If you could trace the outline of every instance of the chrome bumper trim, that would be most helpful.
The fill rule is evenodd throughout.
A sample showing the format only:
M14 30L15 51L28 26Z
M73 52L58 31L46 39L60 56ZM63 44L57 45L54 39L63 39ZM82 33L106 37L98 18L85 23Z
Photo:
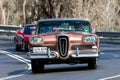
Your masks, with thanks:
M37 54L29 52L27 54L29 57L29 59L52 59L56 58L56 54L48 52L50 53L46 54Z
M80 54L76 53L71 54L71 57L76 58L80 58L89 57L87 58L92 57L90 58L95 57L99 57L99 53L97 52L95 53L78 53Z
M54 59L56 57L54 56L50 56L50 57L47 55L36 55L38 56L34 55L32 55L28 58L33 59Z

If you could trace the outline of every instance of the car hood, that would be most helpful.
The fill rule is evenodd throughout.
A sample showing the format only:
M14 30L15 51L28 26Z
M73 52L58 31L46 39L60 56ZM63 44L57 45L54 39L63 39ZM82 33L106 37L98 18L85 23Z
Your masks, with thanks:
M79 43L83 43L83 37L86 36L91 35L96 36L96 38L98 37L94 34L87 33L83 32L61 32L59 33L52 33L40 34L39 36L43 38L44 44L56 44L57 41L59 36L67 36L70 42Z
M44 38L50 39L51 38L55 38L61 36L68 36L70 38L75 37L77 37L75 38L84 36L89 35L95 35L93 34L82 32L61 32L59 33L48 33L38 35L41 36Z
M34 35L31 34L28 34L26 35L25 33L24 37L28 37L28 38Z
M29 41L29 38L33 36L32 34L26 35L25 33L24 37L24 41L27 42Z

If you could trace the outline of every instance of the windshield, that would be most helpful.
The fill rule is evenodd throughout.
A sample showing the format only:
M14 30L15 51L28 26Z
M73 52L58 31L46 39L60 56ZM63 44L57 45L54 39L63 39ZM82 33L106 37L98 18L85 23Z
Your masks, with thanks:
M82 32L91 33L91 26L89 22L87 21L45 21L47 22L42 22L39 24L40 28L39 29L39 33L43 33L56 32L73 32L78 31Z
M31 25L27 26L23 26L25 27L24 30L24 34L34 34L36 29L36 25Z

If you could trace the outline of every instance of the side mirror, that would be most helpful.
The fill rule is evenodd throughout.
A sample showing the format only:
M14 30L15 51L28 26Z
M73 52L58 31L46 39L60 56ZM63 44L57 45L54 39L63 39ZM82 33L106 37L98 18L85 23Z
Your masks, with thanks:
M31 34L35 35L35 30L34 30L30 32L33 33Z
M94 27L92 33L96 33L96 29Z
M18 29L17 34L23 34L23 33L20 29L19 31Z

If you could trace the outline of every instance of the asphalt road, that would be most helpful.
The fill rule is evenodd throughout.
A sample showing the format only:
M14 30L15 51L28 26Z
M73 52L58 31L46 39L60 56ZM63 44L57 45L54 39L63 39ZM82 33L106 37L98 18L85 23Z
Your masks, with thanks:
M47 65L45 66L45 70L43 73L37 74L33 74L31 70L30 62L27 58L26 53L21 51L22 52L16 52L14 48L13 39L13 37L6 37L0 36L0 80L120 80L120 44L109 44L101 43L100 45L101 53L100 57L97 62L98 66L97 69L91 70L89 70L86 64L68 65L69 64L51 65Z

